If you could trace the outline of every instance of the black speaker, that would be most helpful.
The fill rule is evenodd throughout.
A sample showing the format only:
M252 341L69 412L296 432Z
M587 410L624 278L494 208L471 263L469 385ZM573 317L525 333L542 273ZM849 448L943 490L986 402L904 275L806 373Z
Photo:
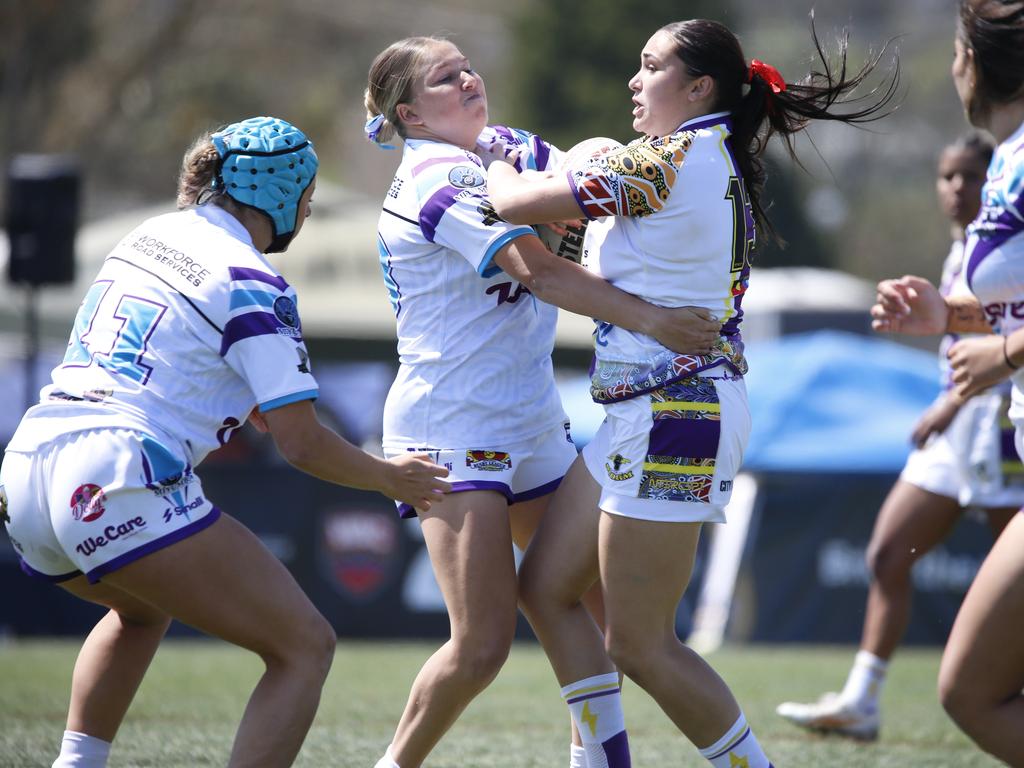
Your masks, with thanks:
M77 160L67 155L24 154L13 157L8 168L6 225L10 246L8 278L11 283L37 286L70 283L75 279L74 244L78 218L80 177Z

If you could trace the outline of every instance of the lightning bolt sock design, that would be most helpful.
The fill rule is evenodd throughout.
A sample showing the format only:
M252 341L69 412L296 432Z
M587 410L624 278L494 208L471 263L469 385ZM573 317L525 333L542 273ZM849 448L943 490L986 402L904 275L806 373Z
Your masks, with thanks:
M583 679L562 688L561 693L569 708L582 740L588 768L630 768L631 762L621 700L620 686L618 673L613 672Z
M741 712L738 719L720 739L708 747L699 750L701 755L707 759L714 768L773 768Z

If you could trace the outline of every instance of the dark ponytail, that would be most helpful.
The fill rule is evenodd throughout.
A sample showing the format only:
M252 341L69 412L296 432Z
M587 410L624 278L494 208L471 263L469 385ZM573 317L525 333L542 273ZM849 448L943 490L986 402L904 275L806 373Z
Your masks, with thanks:
M737 37L726 27L715 21L700 19L672 23L661 29L676 40L676 55L682 60L690 77L709 76L716 82L717 98L714 111L730 111L732 118L732 141L737 164L746 184L756 223L769 239L778 241L761 201L766 174L762 157L769 139L776 134L781 136L791 157L798 162L792 136L807 127L810 120L833 120L855 124L880 119L892 111L889 107L897 94L900 74L898 56L894 56L891 72L886 81L863 96L846 98L867 79L878 63L885 49L873 56L854 74L847 74L848 32L840 38L836 65L832 65L816 33L812 13L811 31L815 49L821 62L822 71L812 71L798 83L777 82L777 86L785 88L776 92L761 71L752 74ZM841 112L831 111L837 104L852 108Z

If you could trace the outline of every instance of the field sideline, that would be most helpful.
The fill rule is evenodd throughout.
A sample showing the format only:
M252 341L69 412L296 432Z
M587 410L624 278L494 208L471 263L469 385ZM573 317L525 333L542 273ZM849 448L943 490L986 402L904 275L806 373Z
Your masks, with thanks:
M936 649L899 651L883 695L884 719L881 741L871 745L806 735L779 719L772 710L781 699L809 700L843 682L854 648L744 646L723 649L708 658L735 691L760 739L778 768L812 766L880 768L926 765L932 768L979 768L1001 765L978 751L951 723L936 701L935 686L940 652ZM247 695L261 669L255 657L216 641L171 640L161 648L113 749L110 768L153 766L169 768L225 765L232 735ZM499 678L473 703L424 768L563 768L567 765L568 717L542 653L534 643L517 643ZM319 711L296 765L308 768L371 768L389 741L414 674L438 643L342 643L339 647ZM79 641L45 640L0 642L0 767L50 766L63 728L70 675ZM624 695L634 766L707 766L642 691L627 683Z

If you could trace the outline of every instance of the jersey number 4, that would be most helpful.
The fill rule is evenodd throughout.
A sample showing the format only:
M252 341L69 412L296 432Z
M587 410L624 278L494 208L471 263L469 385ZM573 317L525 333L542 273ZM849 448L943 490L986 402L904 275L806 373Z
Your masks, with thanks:
M153 369L143 361L148 342L168 307L143 298L111 292L113 281L102 280L94 283L89 289L76 316L73 330L63 364L70 367L87 367L94 363L105 369L145 385Z

